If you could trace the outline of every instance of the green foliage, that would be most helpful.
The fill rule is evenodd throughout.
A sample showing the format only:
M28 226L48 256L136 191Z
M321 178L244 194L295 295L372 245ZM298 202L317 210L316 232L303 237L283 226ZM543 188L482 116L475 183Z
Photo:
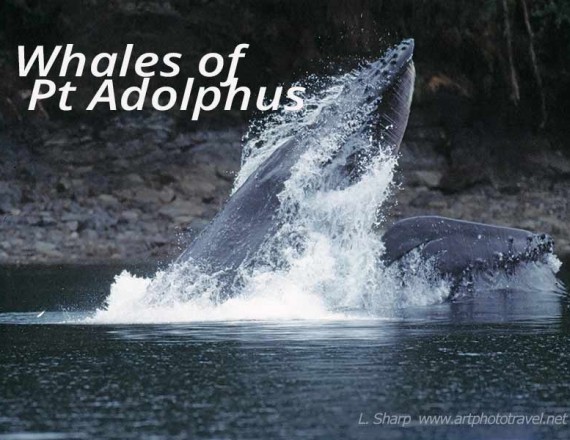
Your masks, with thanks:
M531 12L533 21L536 31L539 52L547 58L556 57L555 53L563 54L561 62L566 65L566 71L570 66L570 0L545 0L547 1L534 3Z
M58 35L58 20L62 7L58 1L36 1L14 0L6 0L0 4L0 28L5 32L2 32L2 37L9 40L13 43L17 43L42 44Z
M570 1L566 0L550 0L543 4L538 4L534 9L532 13L533 16L540 21L547 21L554 24L558 28L570 25Z

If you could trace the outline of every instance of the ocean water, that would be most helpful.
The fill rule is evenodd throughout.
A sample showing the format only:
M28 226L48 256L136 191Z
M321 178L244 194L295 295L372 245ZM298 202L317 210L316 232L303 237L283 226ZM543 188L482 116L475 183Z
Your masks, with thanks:
M570 413L570 351L570 308L563 293L507 290L480 292L477 296L458 301L403 308L390 318L350 317L344 316L319 319L222 320L145 324L93 324L92 319L105 300L112 277L123 269L118 267L57 267L53 268L1 268L0 279L0 439L31 439L94 438L100 439L233 438L311 438L334 439L360 438L489 439L568 439L569 424L540 424L424 425L419 418L430 415L461 416L489 415L560 416ZM412 418L405 426L387 423L373 424L386 414ZM144 273L145 268L131 268L131 272ZM563 267L560 277L570 280Z

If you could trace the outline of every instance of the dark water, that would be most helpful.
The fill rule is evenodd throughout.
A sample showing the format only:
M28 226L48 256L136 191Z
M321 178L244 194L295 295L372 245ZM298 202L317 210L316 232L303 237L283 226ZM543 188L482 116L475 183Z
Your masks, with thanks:
M565 295L552 293L492 292L464 301L408 310L396 319L386 320L192 323L165 325L87 325L80 323L54 324L79 320L101 303L116 268L1 269L0 279L0 439L127 438L260 438L332 438L519 439L570 439L570 312ZM469 416L464 425L424 426L418 417L426 415ZM514 416L541 417L544 424L520 423ZM504 422L511 412L511 425L489 424L498 412ZM488 424L469 426L485 416ZM557 416L557 424L546 424L549 416ZM402 415L399 422L386 416ZM39 310L49 310L38 319Z

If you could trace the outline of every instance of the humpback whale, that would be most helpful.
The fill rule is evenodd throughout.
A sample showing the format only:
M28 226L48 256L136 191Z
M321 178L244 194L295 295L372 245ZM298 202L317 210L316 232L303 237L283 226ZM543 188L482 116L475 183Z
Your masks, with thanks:
M300 133L279 146L234 192L222 209L181 255L177 261L191 260L208 273L221 273L225 285L231 285L236 277L238 267L255 263L260 247L279 227L278 216L281 205L279 196L291 174L291 170L313 140L310 133ZM351 107L358 109L370 109L370 113L360 118L361 122L353 126L350 133L338 142L339 146L334 158L323 165L322 176L324 181L330 176L330 185L337 187L347 186L359 177L364 162L374 156L375 151L361 151L354 139L374 128L369 134L397 151L405 131L410 108L415 76L415 70L412 57L415 42L409 38L388 51L382 58L362 68L355 79L339 92L338 101L358 99ZM325 114L314 124L327 125L338 124L338 117L329 117ZM364 85L365 93L355 93L354 87L361 91ZM342 109L332 109L337 116Z
M342 136L333 138L334 151L321 162L319 172L319 184L326 189L346 189L360 180L367 166L376 156L388 152L393 155L397 153L407 125L414 85L415 71L413 60L414 40L408 39L389 49L381 59L365 65L353 73L354 77L340 88L334 102L323 110L318 119L300 127L275 147L248 173L241 172L232 194L222 209L181 255L176 262L190 261L206 273L215 274L221 282L222 298L229 296L239 286L241 270L272 258L262 251L265 243L272 239L294 213L288 212L296 208L283 204L283 195L293 171L316 143L327 141L319 136L334 130L322 130L343 122L346 126ZM506 269L524 261L535 261L552 250L552 240L548 237L521 230L430 216L407 219L399 222L386 231L382 238L385 248L381 263L388 267L402 261L415 249L422 259L430 260L441 274L459 278L468 272L479 268ZM373 139L373 142L359 142L362 138ZM351 111L345 110L342 106L348 102Z
M419 216L405 219L395 223L382 235L385 246L384 261L387 266L401 263L410 252L417 251L422 260L431 262L440 275L449 278L457 284L467 280L478 271L504 271L509 274L518 265L522 263L540 261L554 250L553 239L546 234L536 234L525 230L434 216Z

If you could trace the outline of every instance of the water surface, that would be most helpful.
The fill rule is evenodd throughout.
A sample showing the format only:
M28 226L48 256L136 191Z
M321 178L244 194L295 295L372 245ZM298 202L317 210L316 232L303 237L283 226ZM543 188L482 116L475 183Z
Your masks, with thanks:
M570 434L568 416L565 425L537 425L421 426L418 416L483 414L570 415L570 312L565 297L559 294L506 291L484 293L461 302L409 308L390 318L376 319L205 322L144 325L95 325L82 322L103 300L110 278L119 268L59 268L42 276L59 284L46 289L53 293L36 299L33 291L45 291L39 269L8 269L1 271L0 358L0 439L96 438L100 439L157 438L419 438L432 439L459 438L566 439ZM374 424L374 414L410 415L409 424ZM81 273L100 274L96 277L83 277L84 287L80 289ZM36 288L22 280L36 279ZM70 287L83 294L71 295Z

